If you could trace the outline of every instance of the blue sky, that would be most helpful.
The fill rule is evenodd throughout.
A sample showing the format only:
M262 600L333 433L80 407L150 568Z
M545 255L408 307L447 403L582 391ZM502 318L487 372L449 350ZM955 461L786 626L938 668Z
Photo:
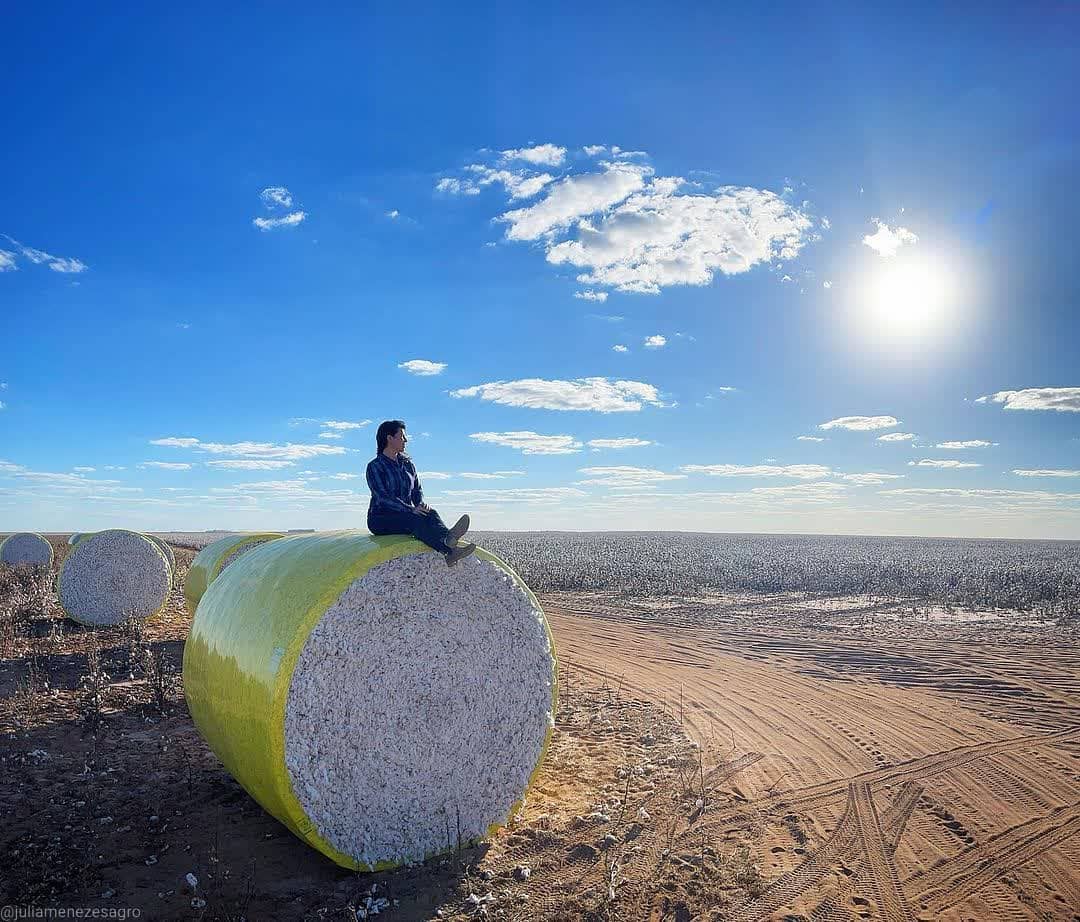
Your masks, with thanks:
M0 113L0 311L0 530L364 527L366 466L379 419L405 418L429 500L449 516L470 510L475 527L819 532L1080 538L1080 326L1073 238L1080 129L1068 91L1080 77L1072 46L1080 15L1070 3L1023 11L972 5L875 12L858 3L728 14L701 6L476 6L467 14L433 6L374 13L320 6L241 15L200 4L107 17L80 4L8 15L0 41L12 92Z

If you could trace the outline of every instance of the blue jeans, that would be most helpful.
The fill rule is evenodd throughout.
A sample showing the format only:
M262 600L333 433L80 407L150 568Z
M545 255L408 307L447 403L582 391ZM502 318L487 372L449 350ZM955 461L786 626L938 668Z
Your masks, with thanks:
M375 535L406 534L414 537L443 554L449 553L450 549L446 543L446 536L449 530L435 509L431 509L426 515L411 512L403 509L402 511L369 511L367 519L368 529Z

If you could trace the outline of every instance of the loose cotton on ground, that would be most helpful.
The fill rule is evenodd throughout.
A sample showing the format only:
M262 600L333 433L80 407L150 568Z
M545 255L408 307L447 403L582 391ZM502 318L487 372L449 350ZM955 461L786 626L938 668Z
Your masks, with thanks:
M553 724L555 661L550 634L536 598L504 563L482 550L450 569L442 557L411 538L336 532L271 541L245 555L214 581L200 603L185 650L184 680L194 722L230 771L259 802L300 837L347 868L373 869L415 861L480 838L508 818L537 768Z
M0 544L0 562L12 565L51 566L53 559L53 550L51 544L42 535L35 533L16 533L5 538Z
M116 625L132 617L141 620L159 612L166 602L171 585L172 573L167 560L157 546L144 535L126 530L114 529L83 537L72 549L65 560L58 579L58 595L65 612L72 620L91 625Z

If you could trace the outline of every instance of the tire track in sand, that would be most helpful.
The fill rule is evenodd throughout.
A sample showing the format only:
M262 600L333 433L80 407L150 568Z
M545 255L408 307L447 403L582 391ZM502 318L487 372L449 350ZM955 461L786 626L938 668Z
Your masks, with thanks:
M980 844L966 850L924 875L910 878L908 883L919 890L917 901L936 914L964 901L995 880L1008 869L1021 866L1061 842L1080 832L1080 801L1012 828Z
M868 872L868 880L882 916L887 922L913 922L914 917L909 907L888 845L868 782L863 781L852 784L853 800L858 842L862 852L863 865Z

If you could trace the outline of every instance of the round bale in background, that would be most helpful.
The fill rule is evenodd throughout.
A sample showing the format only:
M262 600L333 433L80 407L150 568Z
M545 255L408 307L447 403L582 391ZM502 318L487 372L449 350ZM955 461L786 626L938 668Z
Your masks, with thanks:
M557 673L554 647L545 616L534 595L508 565L482 549L449 569L442 556L407 536L375 537L352 530L291 537L267 543L245 556L214 581L201 600L185 648L183 674L187 701L196 726L232 775L266 809L297 836L345 868L378 870L421 860L486 836L516 809L539 766L554 724Z
M154 543L166 558L169 564L171 573L175 576L176 570L176 562L175 555L172 548L167 541L147 532L145 536Z
M164 607L171 586L172 574L167 560L157 546L145 535L127 530L113 529L83 537L72 549L61 568L57 583L59 600L67 616L80 623L98 626L116 625L132 617L142 620L154 615Z
M184 594L190 612L194 614L201 599L209 586L223 570L245 553L262 544L283 537L282 533L249 533L229 535L204 547L197 553L189 567L184 586Z
M52 544L41 535L36 533L17 533L9 536L0 543L0 562L12 565L51 566L54 558Z

